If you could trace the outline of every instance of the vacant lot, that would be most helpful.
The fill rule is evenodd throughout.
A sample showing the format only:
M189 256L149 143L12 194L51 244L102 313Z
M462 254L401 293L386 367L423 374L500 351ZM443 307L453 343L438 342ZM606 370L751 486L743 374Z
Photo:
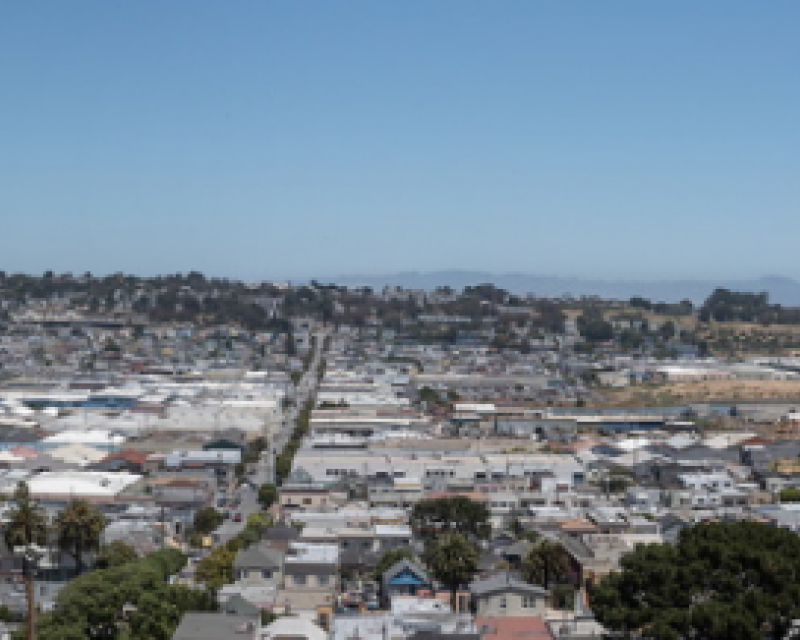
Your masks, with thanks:
M739 380L710 380L693 382L670 382L657 385L642 385L606 392L606 405L611 406L654 406L695 402L761 400L776 400L797 401L800 409L800 381L761 381Z

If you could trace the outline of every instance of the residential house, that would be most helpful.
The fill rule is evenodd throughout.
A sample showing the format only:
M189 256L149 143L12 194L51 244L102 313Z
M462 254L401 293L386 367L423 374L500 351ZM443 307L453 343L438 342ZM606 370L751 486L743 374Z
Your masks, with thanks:
M541 616L545 614L549 592L543 588L520 581L507 573L474 582L470 585L476 615L480 617L498 617Z
M282 521L280 521L268 528L262 533L261 539L270 547L283 551L284 553L288 551L292 542L297 541L300 537L300 531L296 528Z
M471 614L461 613L453 613L447 601L438 598L426 597L397 596L392 598L390 612L379 613L335 615L331 621L330 640L349 640L355 637L365 640L439 640L480 640Z
M328 634L316 624L310 620L299 617L282 617L262 628L259 634L260 640L327 640Z
M389 603L393 597L400 595L415 595L424 590L432 589L432 583L426 570L418 563L409 559L402 559L387 569L381 577L382 594L385 605Z
M300 542L291 542L284 563L284 587L277 595L276 603L283 606L286 612L299 610L315 614L320 618L325 618L330 615L339 586L340 566L340 551L337 544L319 544Z
M251 616L231 614L224 612L186 612L183 617L178 627L172 636L172 640L258 640L258 632L260 628L260 618Z
M236 556L233 567L235 580L249 582L267 582L277 585L281 584L284 553L261 543L257 543L239 551Z

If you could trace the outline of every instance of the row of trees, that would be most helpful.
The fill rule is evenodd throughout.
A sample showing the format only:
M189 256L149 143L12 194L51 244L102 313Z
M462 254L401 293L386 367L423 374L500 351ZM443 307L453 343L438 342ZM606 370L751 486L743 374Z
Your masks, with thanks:
M282 483L290 474L294 457L301 444L303 438L307 435L309 428L311 414L314 403L313 399L309 399L298 412L296 426L289 440L281 453L276 457L276 473L279 483Z
M42 277L0 274L0 286L9 299L21 302L31 299L41 299L56 294L71 295L76 304L85 306L94 313L113 310L121 294L132 300L133 310L155 321L195 322L199 324L236 323L251 330L289 331L286 321L273 318L263 298L281 298L283 318L307 316L316 318L326 323L337 322L363 327L374 317L386 325L400 330L406 321L426 312L466 317L476 322L494 315L496 305L515 306L526 312L532 309L531 322L542 330L562 331L565 317L560 303L544 300L531 302L491 284L469 286L458 292L448 287L440 287L437 296L384 296L368 287L350 288L316 282L284 289L265 283L256 286L229 279L209 278L199 272L144 278L122 274L94 277L89 272L77 278L71 274L57 275L48 270Z
M717 288L707 299L699 311L698 318L705 323L711 320L719 322L733 321L756 322L766 325L771 324L800 324L800 308L785 308L778 304L770 304L768 294L764 292L758 293L737 292L722 288Z
M634 296L629 300L629 305L633 308L645 310L664 315L683 316L689 316L693 313L694 307L693 303L689 300L685 299L678 303L653 302L640 296Z

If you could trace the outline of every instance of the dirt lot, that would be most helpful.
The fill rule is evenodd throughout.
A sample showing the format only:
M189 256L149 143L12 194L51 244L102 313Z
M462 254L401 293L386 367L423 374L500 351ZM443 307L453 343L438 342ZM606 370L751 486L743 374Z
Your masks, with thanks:
M655 406L693 402L763 400L776 400L797 401L800 410L800 381L760 381L738 380L706 380L708 381L672 382L655 385L643 385L605 392L607 406Z

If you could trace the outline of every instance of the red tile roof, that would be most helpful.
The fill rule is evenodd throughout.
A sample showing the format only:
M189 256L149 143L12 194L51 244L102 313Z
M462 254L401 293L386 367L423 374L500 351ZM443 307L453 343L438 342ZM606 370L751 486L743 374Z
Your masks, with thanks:
M774 442L768 439L761 436L756 436L746 439L739 444L742 446L751 446L772 444Z
M131 463L141 465L147 460L148 454L140 451L127 449L129 450L123 450L107 456L103 459L104 461L113 460L124 460Z
M37 457L41 454L34 449L23 445L20 445L10 450L10 454L11 453L19 457L28 458L33 458Z

